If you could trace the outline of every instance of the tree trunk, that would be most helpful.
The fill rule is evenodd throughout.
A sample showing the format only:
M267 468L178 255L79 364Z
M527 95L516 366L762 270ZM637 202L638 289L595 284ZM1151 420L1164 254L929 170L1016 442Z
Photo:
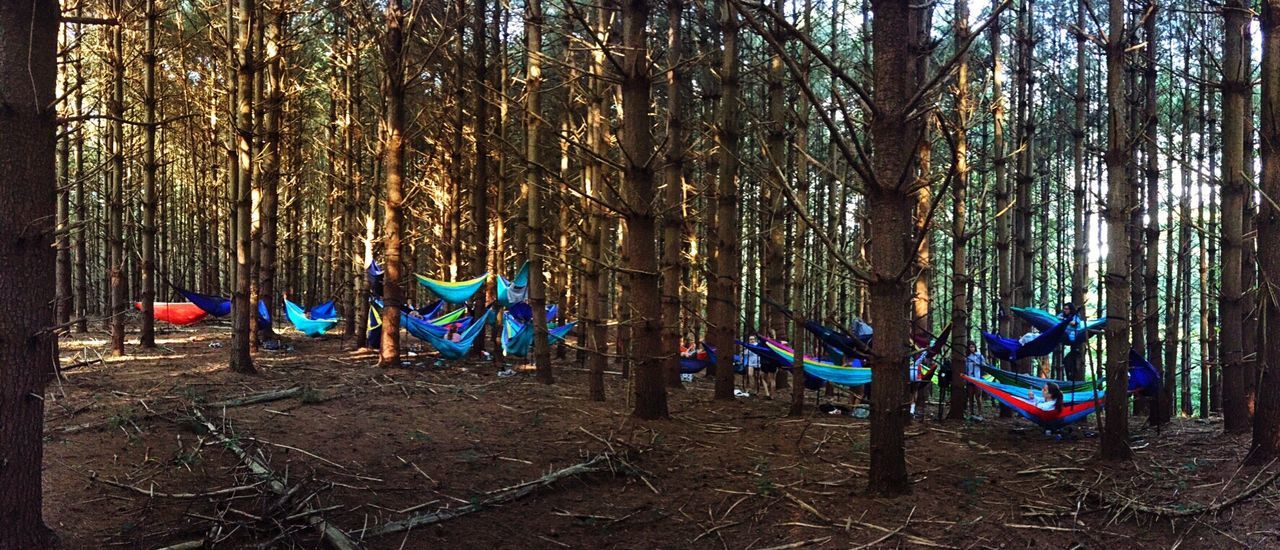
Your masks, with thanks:
M1280 279L1280 255L1274 246L1258 246L1259 284L1258 305L1260 309L1259 322L1263 328L1258 350L1262 375L1258 389L1251 447L1247 462L1257 465L1265 465L1280 456L1280 367L1280 337L1272 327L1280 320L1280 305L1277 301L1277 283ZM1280 197L1280 121L1277 117L1280 106L1280 0L1263 0L1261 12L1262 44L1260 130L1262 171L1259 186L1264 197ZM1264 199L1257 220L1257 243L1275 243L1280 240L1280 211L1274 203Z
M1124 0L1109 0L1109 29L1106 47L1108 128L1107 149L1105 155L1108 191L1105 213L1107 224L1107 242L1109 253L1106 260L1106 311L1111 321L1106 325L1106 384L1108 388L1126 388L1128 383L1128 360L1130 325L1127 321L1130 311L1129 224L1128 219L1130 184L1126 177L1126 166L1131 155L1126 100L1124 95L1126 35ZM1131 456L1128 440L1128 393L1111 390L1106 397L1106 415L1101 444L1101 457L1107 460L1124 460Z
M662 304L663 330L660 348L665 354L664 367L668 387L682 388L680 377L680 300L683 216L683 191L685 184L685 161L687 150L684 122L687 97L687 72L682 66L684 57L683 52L682 17L685 4L684 0L668 0L668 64L671 68L667 74L667 131L663 188L662 237L663 249L661 270L662 274Z
M43 548L52 545L51 534L42 521L42 466L44 410L44 388L52 380L57 344L48 328L54 315L49 306L54 296L52 235L57 185L55 169L57 114L54 110L59 3L8 1L0 9L0 89L4 89L4 106L0 112L0 168L7 178L0 190L0 204L6 213L0 217L0 256L6 259L0 270L0 295L6 296L5 338L0 339L0 465L0 519L0 548Z
M285 32L287 15L284 5L279 5L272 9L263 10L270 16L265 33L265 43L264 56L269 62L266 68L263 128L264 133L263 170L261 189L260 213L261 225L261 245L258 279L258 296L271 312L276 310L275 283L277 267L278 245L279 191L281 176L281 155L283 111L285 96L285 65L283 48L286 41ZM273 330L269 327L258 338L274 338Z
M588 199L584 201L587 220L584 242L584 297L586 304L583 313L583 332L588 352L586 360L589 373L589 393L592 401L603 401L605 397L604 371L607 363L607 307L609 292L608 273L601 267L606 265L609 222L603 207ZM583 164L583 180L584 194L601 202L606 200L604 184L604 165L598 160L606 154L604 113L606 84L603 79L606 65L606 53L603 45L609 41L608 14L601 0L597 0L593 10L593 29L596 39L590 55L586 128L586 144L591 153Z
M540 134L543 113L541 104L542 86L542 35L543 13L541 0L527 0L525 21L527 58L526 67L526 137L525 141L527 212L527 252L530 265L529 288L529 303L532 309L534 334L533 351L537 380L545 384L555 383L550 360L547 325L544 319L546 304L546 294L543 265L545 236L542 225L541 198L544 176L540 158L541 139Z
M912 50L901 36L914 36L922 22L921 11L900 0L872 0L872 29L874 100L879 114L871 121L870 130L873 147L872 167L875 180L868 185L866 202L870 225L875 228L868 246L873 270L869 291L871 325L876 327L877 344L869 361L876 384L872 394L869 480L867 490L873 495L890 497L910 492L905 460L904 429L907 417L907 346L909 341L911 290L906 278L914 244L911 194L901 176L910 172L922 123L908 112L908 103L918 86Z
M251 303L251 211L253 171L253 113L252 109L253 77L255 63L252 45L254 14L253 0L239 0L238 19L238 31L236 37L236 92L237 106L235 124L236 159L233 200L235 211L235 283L232 312L232 343L230 353L230 367L233 371L247 374L255 372L250 351L250 323L256 323L256 304Z
M660 341L663 319L659 299L659 276L657 270L655 219L653 201L655 195L653 169L649 160L655 152L652 131L650 72L651 68L645 32L650 10L647 0L626 0L622 6L622 35L624 56L621 62L622 123L619 138L623 161L625 208L624 217L627 229L628 268L633 292L627 298L634 308L632 337L641 342L650 343ZM635 348L635 407L632 415L642 419L664 418L668 415L666 390L660 355L667 351L644 345ZM535 305L535 317L539 311Z
M734 375L729 350L733 349L739 300L740 244L738 233L738 153L741 134L739 122L739 71L738 35L740 25L736 8L728 0L719 2L723 40L723 54L719 75L719 88L721 103L718 109L719 124L716 136L718 151L716 162L718 180L712 198L715 208L714 230L710 230L717 244L712 252L714 266L707 299L713 347L717 347L715 399L733 400Z
M960 375L966 363L967 342L970 335L968 301L968 288L971 282L967 269L967 246L969 239L966 226L966 204L970 169L967 157L968 153L967 132L972 110L968 90L968 58L967 49L956 52L959 57L956 64L955 97L955 127L954 132L955 178L952 184L952 289L951 318L952 332L955 336L951 348L951 388L949 419L963 419L967 398L965 381ZM970 37L969 22L969 9L967 0L956 0L954 4L953 31L957 45L967 44Z
M1245 104L1249 84L1249 54L1245 47L1245 35L1249 33L1250 5L1246 0L1229 0L1224 7L1225 28L1222 87L1222 118L1223 168L1221 221L1222 285L1220 293L1221 351L1223 387L1222 391L1224 428L1228 433L1242 433L1250 429L1248 404L1245 398L1246 383L1244 361L1242 356L1243 336L1242 285L1242 239L1245 184L1244 178Z
M109 58L111 69L111 95L108 101L109 130L108 151L110 164L108 202L108 227L107 237L109 252L109 286L110 344L112 356L124 355L124 323L126 311L123 204L125 168L124 157L124 90L123 23L112 26L110 35L111 51ZM118 17L123 17L123 0L112 0L112 12Z
M399 0L392 0L386 6L386 31L381 45L385 71L382 82L385 103L385 170L385 209L383 226L385 265L383 297L382 334L379 356L379 367L399 367L400 343L400 314L403 303L402 290L403 269L402 250L404 192L403 194L405 110L405 69L404 62L406 13Z
M1086 0L1078 0L1076 8L1076 75L1074 105L1074 125L1072 139L1073 173L1074 177L1073 198L1073 262L1071 295L1073 308L1083 317L1087 317L1086 296L1087 274L1085 204L1087 190L1085 176L1085 154L1086 118L1088 107L1088 96L1085 45L1087 38L1083 31L1085 24ZM1085 345L1077 345L1071 351L1076 355L1073 380L1084 380Z
M1159 150L1158 125L1159 107L1156 87L1157 83L1156 55L1159 42L1156 26L1159 13L1154 0L1149 0L1149 8L1144 20L1144 32L1147 42L1144 51L1144 118L1145 126L1143 143L1145 150L1145 164L1144 171L1146 190L1145 195L1147 219L1145 230L1145 257L1143 263L1144 306L1141 330L1145 331L1145 356L1158 371L1162 371L1161 343L1159 339L1158 291L1158 275L1160 230L1158 184L1159 180ZM1161 410L1161 400L1158 396L1150 411L1149 422L1154 425L1169 420L1168 410Z
M490 164L489 139L489 113L487 56L488 42L485 13L487 2L476 1L472 21L472 47L474 76L472 97L474 121L474 165L471 195L474 254L470 273L490 272L489 225L490 216L489 207ZM486 337L483 327L477 338L474 353L479 354L484 350ZM486 303L492 302L496 297L494 287L486 285Z

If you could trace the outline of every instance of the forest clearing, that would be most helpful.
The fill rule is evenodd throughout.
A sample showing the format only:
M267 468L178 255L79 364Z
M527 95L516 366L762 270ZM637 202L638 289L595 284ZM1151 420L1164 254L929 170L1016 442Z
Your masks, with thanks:
M1280 331L1280 0L944 0L0 0L0 510L0 550L59 548L728 548L1280 547Z
M269 541L315 548L321 537L300 515L308 507L367 548L483 547L488 548L777 548L803 541L815 548L878 547L997 547L1264 548L1280 543L1275 517L1280 489L1262 468L1237 468L1246 442L1221 433L1220 421L1178 420L1158 431L1134 426L1140 438L1133 462L1118 466L1096 461L1096 440L1056 441L1025 421L993 418L982 423L937 421L936 412L906 428L912 494L895 500L864 495L869 423L844 414L788 418L785 400L712 400L712 382L701 376L671 397L671 421L638 421L611 404L589 401L583 371L561 368L557 386L539 385L530 372L500 379L489 362L468 362L441 368L428 356L408 369L370 370L371 353L343 351L337 339L298 341L296 351L261 355L262 376L245 379L224 370L221 351L207 344L228 339L226 328L161 334L157 349L73 370L51 407L46 430L46 517L68 547L163 547L207 539L231 548ZM466 508L498 491L601 456L613 456L614 467L558 481L519 499L406 531L363 534L414 516ZM294 494L283 500L261 484L233 453L193 425L195 409L279 476ZM226 402L301 387L305 391L247 405ZM625 400L626 382L616 373L609 375L607 393ZM1216 509L1214 513L1193 513L1197 505ZM1253 499L1235 498L1260 487Z

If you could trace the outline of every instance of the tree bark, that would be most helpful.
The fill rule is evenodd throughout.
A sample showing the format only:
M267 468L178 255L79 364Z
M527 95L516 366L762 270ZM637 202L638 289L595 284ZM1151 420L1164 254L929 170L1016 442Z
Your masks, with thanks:
M385 71L382 82L385 105L384 135L385 139L384 173L385 209L383 226L385 265L383 297L382 338L379 354L379 367L399 367L400 341L400 314L403 303L402 290L403 268L402 251L404 194L403 190L405 137L405 66L404 62L406 13L400 0L391 0L386 7L386 29L381 47Z
M663 248L661 271L662 275L662 304L663 330L660 348L666 355L663 361L668 387L682 388L680 377L680 293L682 266L683 209L687 147L684 123L687 96L687 72L682 66L684 58L682 18L685 0L667 0L668 52L670 69L667 73L667 130L663 184L662 238Z
M1250 429L1248 405L1245 396L1246 385L1244 360L1242 356L1243 337L1242 284L1242 239L1245 184L1244 178L1245 104L1249 84L1249 54L1244 45L1251 18L1248 0L1228 0L1223 9L1226 26L1223 63L1222 92L1222 119L1223 167L1221 224L1222 284L1220 293L1222 388L1224 428L1228 433L1242 433Z
M5 184L0 187L0 204L6 213L0 216L0 256L6 259L0 270L0 295L6 299L5 337L0 340L0 439L0 523L0 548L42 548L52 545L51 534L42 519L42 468L44 408L44 388L52 380L57 343L48 329L54 315L49 305L54 297L52 235L57 185L55 169L57 114L54 108L57 67L58 2L7 1L0 4L0 89L4 90L4 106L0 111L0 173L5 174Z
M238 31L236 35L236 93L237 107L234 121L236 152L233 202L235 210L235 285L232 302L232 342L230 352L230 369L245 374L256 372L251 358L250 323L256 323L256 304L251 303L251 211L253 172L253 117L252 104L254 61L253 41L254 9L253 0L239 0L238 17Z
M870 364L876 382L872 395L870 450L869 493L879 496L901 495L910 491L905 459L904 430L908 412L907 373L911 288L906 276L914 256L913 205L907 177L914 159L921 122L908 111L910 98L917 91L916 62L903 36L915 36L922 21L921 10L902 0L872 0L872 61L874 100L878 115L871 121L870 130L873 149L872 168L875 180L868 185L866 200L870 226L875 228L869 242L869 256L872 261L872 280L869 284L870 320L877 333Z
M525 142L527 213L527 252L530 265L529 288L529 303L532 309L534 334L533 351L537 380L547 385L555 382L550 360L547 325L544 319L546 304L546 294L543 265L545 236L542 224L541 188L545 179L540 159L542 115L542 33L543 19L542 0L527 0L525 22L527 59L526 66L526 138Z
M738 153L741 134L739 119L739 81L740 63L738 45L740 25L736 9L729 0L719 2L723 44L719 84L721 103L718 108L718 126L716 135L718 154L715 160L717 182L711 199L715 207L714 229L708 231L715 237L716 245L712 253L713 266L707 299L711 330L711 342L718 350L716 365L715 400L733 400L733 373L731 355L727 350L733 349L739 300L740 242L738 235Z
M1130 239L1128 219L1130 184L1126 176L1126 166L1131 156L1125 89L1125 4L1123 0L1109 0L1109 28L1106 46L1108 129L1107 149L1105 154L1108 190L1106 209L1108 255L1106 261L1106 309L1109 320L1106 329L1106 384L1108 388L1126 388L1128 383L1129 324L1131 272L1129 262ZM1101 444L1101 457L1106 460L1123 460L1129 458L1132 452L1128 444L1128 393L1111 390L1106 397L1106 415Z
M1280 281L1280 255L1273 246L1258 246L1259 283L1259 322L1263 328L1259 345L1261 380L1258 388L1251 446L1247 462L1264 466L1280 455L1280 344L1280 337L1273 328L1280 320L1280 304L1277 292ZM1264 0L1261 4L1261 23L1262 41L1260 131L1262 169L1259 186L1264 197L1280 198L1280 87L1280 0ZM1263 199L1257 219L1257 243L1273 243L1280 241L1280 211L1273 202Z
M124 160L124 131L123 127L124 111L124 88L123 27L121 23L111 28L110 39L111 95L108 101L109 130L108 151L110 164L108 202L108 225L107 232L109 264L108 268L109 286L110 344L112 356L124 355L125 285L124 231L123 214L125 165ZM117 15L117 21L123 12L123 0L112 0L112 12Z
M281 178L281 160L283 109L286 83L284 51L287 12L282 2L273 8L263 10L270 16L265 33L264 59L270 60L266 68L263 127L265 134L263 142L263 168L260 205L261 233L261 246L258 270L258 296L271 312L276 310L275 284L278 252L279 190ZM273 330L269 327L259 334L259 338L274 338Z
M970 336L968 302L968 288L971 283L967 268L967 247L969 239L966 224L966 204L970 170L968 159L967 133L972 110L968 90L968 50L959 50L957 54L955 85L955 121L954 134L955 178L952 184L952 292L951 315L952 334L956 335L951 350L951 389L949 419L963 419L967 400L966 384L961 375L966 364L967 341ZM954 4L953 30L956 44L964 45L970 40L968 0L956 0Z

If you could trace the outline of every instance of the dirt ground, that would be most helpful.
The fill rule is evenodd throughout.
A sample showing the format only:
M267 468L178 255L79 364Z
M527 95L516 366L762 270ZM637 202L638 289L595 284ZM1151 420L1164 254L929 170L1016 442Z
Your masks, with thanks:
M586 400L586 376L570 358L556 362L556 385L539 385L529 372L503 379L489 362L439 366L424 353L412 368L377 370L371 354L345 351L339 338L285 337L296 350L258 353L259 376L242 376L226 371L226 328L165 331L156 350L71 369L46 395L45 517L65 548L320 547L319 524L340 530L365 548L845 548L849 547L1062 548L1277 547L1280 543L1280 484L1269 484L1280 469L1239 468L1248 437L1223 437L1220 423L1183 419L1157 433L1134 422L1136 459L1120 465L1097 462L1095 438L1056 441L1019 419L997 419L989 411L985 422L923 420L908 426L907 452L914 492L895 500L864 497L869 429L867 420L809 412L804 418L786 418L786 402L749 397L729 403L711 400L711 382L700 377L671 395L671 420L644 423L629 417L627 379L608 376L608 402ZM105 334L63 341L63 365L100 357ZM538 486L514 486L601 456L594 471ZM441 522L380 535L374 529L392 521L435 512ZM297 387L281 399L236 406L221 401ZM273 484L252 472L232 448L239 448L272 472Z

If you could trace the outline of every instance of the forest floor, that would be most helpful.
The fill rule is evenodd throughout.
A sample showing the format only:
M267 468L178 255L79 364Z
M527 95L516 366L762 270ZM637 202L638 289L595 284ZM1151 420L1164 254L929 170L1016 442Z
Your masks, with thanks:
M820 414L810 405L804 418L787 418L785 401L743 397L733 402L712 401L711 382L701 377L670 395L671 420L646 422L629 417L627 379L607 376L608 402L588 401L585 374L570 360L556 361L556 385L540 385L528 371L503 379L489 362L438 368L428 356L411 368L378 370L370 352L347 352L338 338L288 338L296 350L258 353L259 376L234 375L225 368L229 332L222 327L161 333L159 348L72 369L48 391L45 457L45 518L65 548L153 548L215 540L218 547L317 547L325 524L366 548L655 548L1038 547L1275 547L1280 544L1280 484L1272 484L1279 469L1239 468L1248 436L1224 437L1218 421L1178 420L1159 433L1134 423L1136 459L1121 465L1096 461L1097 439L1057 441L1019 419L938 422L931 418L908 425L906 442L913 494L893 500L864 497L869 431L868 420ZM104 334L63 340L63 365L100 357ZM396 532L377 532L389 522L433 513L437 522ZM584 473L534 485L519 485L578 463ZM273 400L243 405L220 402L296 387ZM254 475L233 447L273 473L274 484Z

